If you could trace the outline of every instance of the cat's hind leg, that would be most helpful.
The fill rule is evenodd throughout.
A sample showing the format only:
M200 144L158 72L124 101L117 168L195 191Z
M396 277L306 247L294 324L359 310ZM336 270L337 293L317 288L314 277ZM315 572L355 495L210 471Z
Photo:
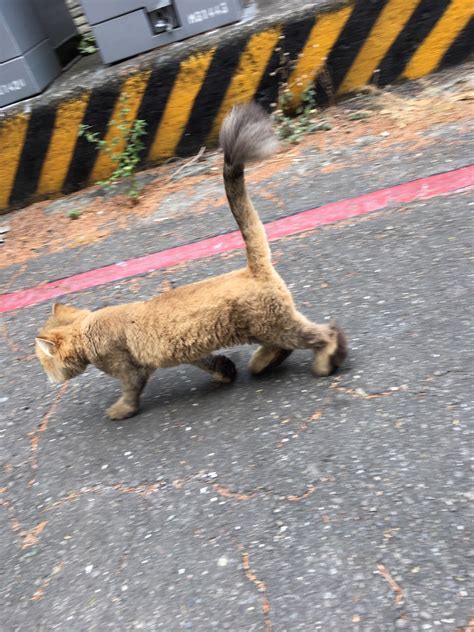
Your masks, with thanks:
M269 370L278 366L292 353L292 349L284 349L279 347L268 345L261 345L253 354L249 363L249 370L254 375L260 374L267 370Z
M334 372L342 366L348 354L347 340L343 331L335 325L330 325L331 339L326 346L320 350L315 352L312 368L314 373L319 376L327 376Z
M298 312L290 322L286 321L281 328L272 332L271 339L266 340L266 345L263 350L271 348L279 347L281 350L310 349L315 353L312 365L313 372L320 377L329 375L342 365L347 355L347 343L345 335L337 326L313 323ZM258 368L259 357L257 356L254 363ZM266 354L262 350L262 358Z
M211 354L207 356L190 363L194 366L203 370L212 375L215 380L222 383L230 383L234 381L237 374L237 370L234 362L224 355L215 355Z

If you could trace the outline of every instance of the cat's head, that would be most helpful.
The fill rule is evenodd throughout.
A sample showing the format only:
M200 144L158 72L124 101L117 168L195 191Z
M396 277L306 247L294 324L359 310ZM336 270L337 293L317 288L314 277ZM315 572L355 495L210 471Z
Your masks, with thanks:
M91 313L87 310L78 309L68 305L54 304L52 314L36 338L35 352L51 383L62 383L78 375L84 371L88 364L81 345L80 327L85 317Z

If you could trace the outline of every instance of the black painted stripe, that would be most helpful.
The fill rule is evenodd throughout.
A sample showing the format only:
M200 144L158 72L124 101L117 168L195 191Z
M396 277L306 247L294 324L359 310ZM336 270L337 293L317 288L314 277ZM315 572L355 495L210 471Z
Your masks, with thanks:
M442 16L450 3L450 0L422 0L413 13L404 28L387 53L379 66L380 71L377 77L377 84L383 86L393 82L401 76L411 58Z
M451 65L462 61L468 58L474 51L474 18L471 18L461 32L450 46L444 55L440 63L440 67Z
M120 83L113 86L107 86L93 91L90 98L83 120L83 124L91 126L91 132L97 132L102 139L107 131L107 125L111 117L115 104L120 93ZM68 193L76 190L88 184L89 178L98 154L96 146L89 142L83 137L79 137L77 141L71 164L68 171L63 188L63 192Z
M205 79L197 96L184 132L175 152L177 156L187 156L196 153L206 142L208 136L212 129L215 118L218 113L232 78L238 66L240 57L246 46L249 36L238 38L234 43L226 42L222 43L216 51L210 65Z
M165 109L172 89L179 71L180 65L180 61L174 61L164 66L154 69L151 74L140 105L137 115L137 119L143 119L146 123L146 135L144 138L144 148L141 154L141 163L145 162L154 139Z
M389 0L356 0L353 11L341 32L327 59L325 67L316 81L316 96L318 103L323 104L333 100L339 88L365 42L380 14Z
M282 31L282 38L276 48L281 48L281 51L275 50L272 55L263 74L255 96L256 100L264 107L270 111L272 104L277 102L278 96L278 84L282 81L287 80L291 70L291 65L295 62L302 51L307 41L316 19L307 17L296 22L285 24ZM282 64L281 57L282 53L289 53L285 57L286 61L281 69Z
M41 173L42 166L46 156L53 131L56 115L55 109L51 107L43 107L33 111L29 122L15 179L10 198L10 203L14 204L30 197L35 193Z

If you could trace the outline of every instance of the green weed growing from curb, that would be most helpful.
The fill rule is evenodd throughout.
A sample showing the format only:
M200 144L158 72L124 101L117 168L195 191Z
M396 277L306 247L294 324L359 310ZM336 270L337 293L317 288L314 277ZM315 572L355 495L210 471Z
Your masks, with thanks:
M313 132L323 130L330 130L332 126L326 120L315 120L318 110L315 106L315 89L310 86L301 96L301 103L295 108L289 106L293 103L293 95L287 87L279 100L278 106L274 113L274 119L277 125L277 132L280 139L291 144L295 144L299 142L304 135Z
M98 51L98 50L94 36L91 34L83 36L79 43L78 48L79 53L84 56L88 55L93 54Z
M291 72L298 60L290 61L288 52L284 52L283 46L284 36L280 36L281 43L277 50L280 54L279 66L273 74L278 76L278 95L273 114L278 136L284 142L291 144L297 144L305 134L321 130L330 130L332 126L326 120L315 120L318 113L316 105L316 91L315 86L311 85L303 91L300 98L296 101L289 82Z
M138 199L139 193L136 178L136 173L141 157L141 153L145 146L142 139L146 134L146 121L137 118L131 126L127 117L131 110L127 106L128 97L122 96L120 100L122 105L116 118L110 120L107 127L108 131L113 130L112 139L108 141L100 137L97 132L93 132L91 126L82 124L79 130L79 137L83 137L100 151L104 151L116 167L108 179L96 183L105 187L110 187L120 180L125 179L129 181L129 188L126 194L134 200Z

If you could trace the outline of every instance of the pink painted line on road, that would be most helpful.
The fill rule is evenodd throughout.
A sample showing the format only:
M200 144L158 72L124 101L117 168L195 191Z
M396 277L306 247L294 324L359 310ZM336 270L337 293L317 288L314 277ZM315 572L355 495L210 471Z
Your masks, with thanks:
M0 296L0 312L7 312L41 303L68 294L179 264L233 251L243 247L243 242L239 232L235 231L224 235L177 247L79 274L35 287L6 294ZM320 226L364 215L387 207L394 204L401 204L431 198L461 190L474 185L474 165L420 179L326 205L302 212L268 223L266 229L269 239L273 240L310 230Z

